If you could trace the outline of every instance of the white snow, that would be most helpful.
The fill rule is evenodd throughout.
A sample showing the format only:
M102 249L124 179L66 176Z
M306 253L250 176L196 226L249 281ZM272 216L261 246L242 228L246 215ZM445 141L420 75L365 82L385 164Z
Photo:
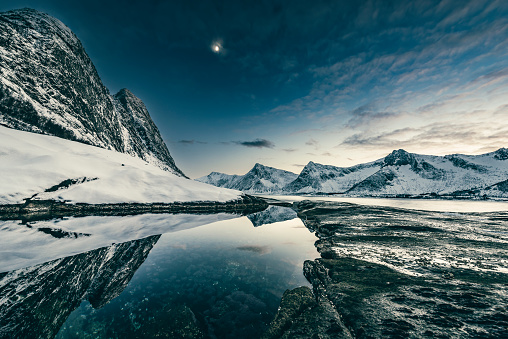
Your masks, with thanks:
M37 199L52 199L74 203L120 203L124 202L137 203L208 201L224 202L238 199L242 194L241 192L217 187L180 177L163 170L140 159L129 155L55 137L20 131L0 126L0 204L22 203L24 199L37 194ZM82 177L99 179L78 184L53 192L42 193L47 189L67 179L77 179Z

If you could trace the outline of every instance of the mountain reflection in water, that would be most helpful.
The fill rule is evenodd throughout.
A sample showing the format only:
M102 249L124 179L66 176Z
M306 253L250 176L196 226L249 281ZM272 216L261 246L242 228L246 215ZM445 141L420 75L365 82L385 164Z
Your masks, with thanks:
M0 274L0 337L54 337L62 338L87 337L149 337L161 335L172 337L258 338L276 313L282 294L286 289L308 284L302 273L303 260L319 257L314 246L315 238L298 219L287 220L295 212L272 208L272 217L265 213L263 221L272 225L254 228L248 217L217 221L217 216L211 216L213 223L198 227L196 222L191 222L188 229L183 222L176 229L170 225L173 216L168 215L166 227L160 214L154 224L156 230L171 230L169 234L154 235L101 248ZM110 219L111 225L98 217L94 217L94 226L77 227L78 217L70 223L55 222L51 227L56 228L66 225L65 230L89 233L99 239L106 239L106 234L118 234L112 227L120 227L122 219L128 225L126 233L147 235L152 228L150 224L140 224L136 227L127 217ZM52 238L49 243L57 247L59 242L65 242L68 249L71 239L82 245L82 239ZM20 254L15 262L8 258L6 266L20 265ZM81 218L84 226L88 218ZM43 225L32 225L32 230ZM34 262L32 255L27 262ZM50 235L39 232L46 237Z

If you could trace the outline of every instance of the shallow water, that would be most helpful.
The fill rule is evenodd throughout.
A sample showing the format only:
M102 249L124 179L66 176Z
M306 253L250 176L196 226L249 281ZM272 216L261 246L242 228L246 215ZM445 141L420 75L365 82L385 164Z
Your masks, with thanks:
M162 333L176 336L187 335L224 338L259 338L275 315L284 290L308 284L302 271L304 260L318 258L314 244L316 239L290 209L279 208L250 218L257 221L258 228L246 217L215 222L207 225L151 236L16 270L0 275L0 338L4 334L15 334L26 337L35 334L60 338L105 337L151 337ZM277 215L275 219L270 219L269 214Z
M361 198L326 196L302 196L278 195L276 196L265 196L268 198L291 202L307 200L318 201L345 202L363 205L376 206L394 207L419 210L447 212L487 212L508 211L508 201L478 200L456 200L434 199L407 199L385 198Z

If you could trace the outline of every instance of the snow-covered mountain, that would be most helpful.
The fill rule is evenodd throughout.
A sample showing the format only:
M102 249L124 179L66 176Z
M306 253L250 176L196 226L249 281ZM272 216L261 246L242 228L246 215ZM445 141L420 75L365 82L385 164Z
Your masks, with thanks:
M48 15L32 9L23 9L0 13L0 124L16 129L55 136L133 155L183 177L183 173L177 167L142 101L125 88L113 96L103 84L93 64L76 35L60 21Z
M508 149L502 148L497 151L480 155L471 155L455 154L442 157L409 153L403 150L395 150L383 160L383 165L381 169L364 180L351 187L346 193L352 195L418 195L425 194L452 195L468 195L470 191L480 190L499 183L508 179ZM499 196L493 188L490 193L484 192L490 196Z
M238 180L243 176L239 175L232 175L216 172L212 172L208 175L200 178L194 179L197 181L213 185L218 187L231 188L235 185Z
M198 181L214 185L220 187L229 188L249 193L277 193L281 192L283 188L296 179L297 174L287 171L266 166L256 163L252 169L244 175L231 175L215 172L213 172L206 176L196 179Z
M264 188L259 190L253 185L249 186L249 193L271 193L300 194L341 193L350 196L406 196L423 195L484 196L508 198L508 149L502 148L497 151L480 155L471 155L455 154L444 156L437 156L414 154L401 149L395 150L387 156L376 161L345 168L309 162L295 179L284 186L280 186L278 191L267 192ZM237 184L244 176L235 177L217 173L198 179L219 186L230 185L240 190L244 190L243 186ZM249 182L255 182L252 171ZM211 176L217 180L205 180Z

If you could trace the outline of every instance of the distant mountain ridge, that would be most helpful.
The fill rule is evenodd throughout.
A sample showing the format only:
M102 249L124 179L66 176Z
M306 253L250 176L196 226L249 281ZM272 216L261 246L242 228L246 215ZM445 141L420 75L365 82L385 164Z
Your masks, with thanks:
M297 178L297 174L287 171L266 166L256 163L252 169L244 175L231 175L215 172L210 173L208 176L196 179L198 181L220 187L240 190L247 193L278 193L286 186Z
M31 9L22 9L0 13L0 124L16 129L55 136L133 155L180 176L185 176L176 165L160 135L143 102L125 88L112 96L102 82L93 64L76 35L60 21L44 13Z
M480 155L471 155L455 154L443 156L422 155L408 152L402 149L395 150L385 157L375 161L348 167L339 167L309 162L295 179L291 180L292 176L285 175L285 186L281 180L279 185L273 186L271 191L267 192L266 187L252 184L259 181L255 174L254 168L243 176L222 174L215 172L196 180L221 187L228 187L233 184L236 189L256 193L299 194L344 194L348 196L403 196L442 195L460 197L491 197L508 198L508 149L501 148L496 151ZM255 168L259 168L263 165L256 164ZM273 172L282 171L271 168Z

